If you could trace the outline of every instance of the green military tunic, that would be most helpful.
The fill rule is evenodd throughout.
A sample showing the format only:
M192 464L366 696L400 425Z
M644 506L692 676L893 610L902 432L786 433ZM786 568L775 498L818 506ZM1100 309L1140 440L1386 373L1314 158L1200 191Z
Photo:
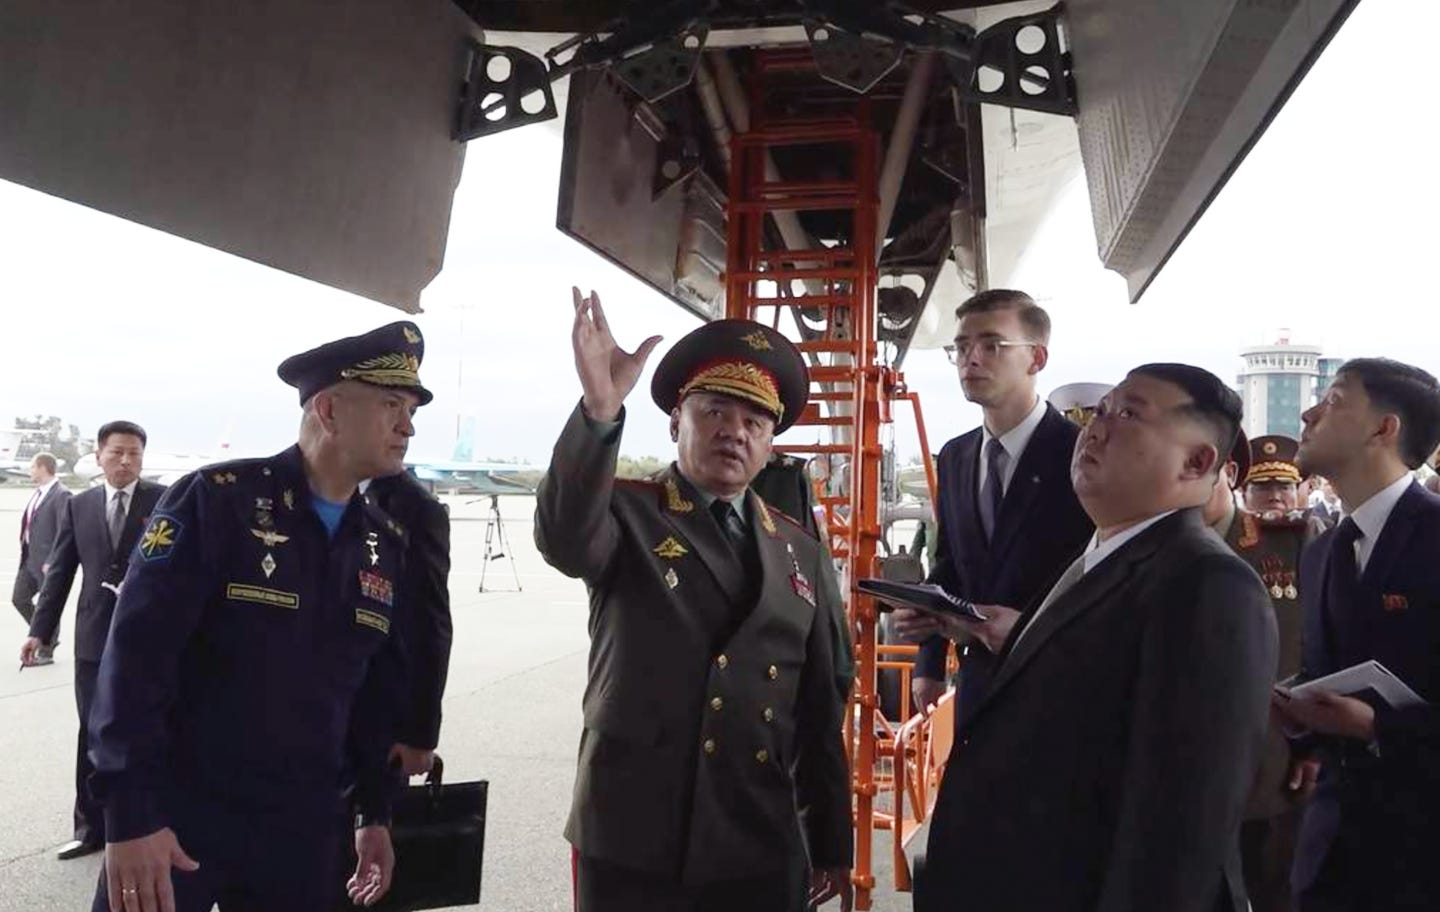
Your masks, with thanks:
M1261 518L1250 512L1237 509L1225 537L1231 548L1256 571L1269 591L1276 619L1279 645L1277 679L1282 680L1300 671L1303 624L1298 594L1300 554L1313 536L1311 526L1302 514ZM1287 788L1291 753L1286 738L1273 724L1268 733L1260 769L1246 809L1246 819L1268 818L1287 812L1303 801L1302 795Z
M746 495L761 580L746 580L743 562L694 489L673 466L652 481L628 482L614 479L621 427L591 421L577 407L556 445L550 468L539 487L535 532L538 548L552 566L588 584L591 646L576 783L566 837L581 854L690 885L784 871L805 856L814 868L848 867L851 863L850 784L841 732L843 703L836 689L829 589L816 584L826 569L818 540L750 492Z

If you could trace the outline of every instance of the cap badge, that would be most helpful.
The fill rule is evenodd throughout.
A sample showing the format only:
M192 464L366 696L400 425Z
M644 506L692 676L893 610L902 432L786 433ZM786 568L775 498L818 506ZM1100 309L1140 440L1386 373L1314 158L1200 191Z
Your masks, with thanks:
M772 350L772 346L769 340L763 332L757 330L741 337L741 341L745 342L751 349L757 351Z

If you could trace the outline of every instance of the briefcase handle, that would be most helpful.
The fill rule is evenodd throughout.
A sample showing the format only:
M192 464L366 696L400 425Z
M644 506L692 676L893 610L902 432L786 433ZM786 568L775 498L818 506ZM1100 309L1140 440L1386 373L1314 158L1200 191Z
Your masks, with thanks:
M426 775L425 786L430 789L432 798L438 798L443 783L444 763L439 753L433 755L432 765Z

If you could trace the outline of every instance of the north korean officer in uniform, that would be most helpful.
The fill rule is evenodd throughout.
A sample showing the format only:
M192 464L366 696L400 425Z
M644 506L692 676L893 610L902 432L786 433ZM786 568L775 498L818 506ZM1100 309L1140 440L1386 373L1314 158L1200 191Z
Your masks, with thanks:
M1315 532L1302 511L1284 509L1284 503L1271 495L1288 487L1292 497L1301 475L1294 461L1296 441L1270 434L1247 441L1242 433L1205 515L1212 528L1258 573L1269 592L1277 623L1279 649L1277 681L1299 672L1301 658L1302 622L1298 590L1300 554ZM1292 907L1289 876L1303 805L1314 787L1318 764L1292 758L1289 744L1278 725L1272 723L1247 805L1241 831L1242 870L1253 912L1288 912ZM1230 487L1243 489L1247 504L1262 508L1263 512L1237 508Z
M749 490L768 457L773 436L796 422L807 400L808 376L800 351L779 333L751 321L723 320L703 325L677 342L655 369L651 397L669 417L678 460L650 481L628 482L614 478L625 415L623 403L659 338L649 338L632 354L617 348L598 298L576 291L572 342L584 396L563 430L538 493L535 540L548 563L589 587L591 648L575 789L566 835L575 850L579 912L795 912L838 895L845 910L851 903L850 781L841 731L843 703L835 685L827 590L814 582L825 572L818 540Z
M424 345L416 325L400 322L294 356L279 366L280 379L298 388L303 411L298 444L273 457L218 463L173 484L150 518L124 581L101 667L91 724L92 784L104 807L108 845L94 912L200 912L211 909L313 912L333 907L346 883L341 861L345 828L353 824L359 863L349 883L350 898L372 905L388 887L394 857L387 827L392 780L385 763L405 690L401 654L404 529L357 492L359 481L399 471L413 430L413 412L432 398L417 376Z

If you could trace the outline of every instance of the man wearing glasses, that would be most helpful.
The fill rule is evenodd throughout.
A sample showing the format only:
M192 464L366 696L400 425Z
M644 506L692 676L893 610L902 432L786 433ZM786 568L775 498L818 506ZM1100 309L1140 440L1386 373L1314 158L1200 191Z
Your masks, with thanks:
M959 305L956 342L946 350L957 367L964 396L983 408L983 425L947 443L938 457L937 550L929 581L978 604L992 620L982 625L944 627L932 618L907 609L895 612L896 632L903 638L924 640L912 685L916 703L923 711L945 691L944 670L949 639L961 647L961 691L957 701L959 722L963 725L986 688L999 651L1021 608L1045 592L1089 539L1093 527L1073 492L1069 469L1078 428L1036 394L1037 377L1047 364L1051 319L1025 292L994 288L977 294Z

